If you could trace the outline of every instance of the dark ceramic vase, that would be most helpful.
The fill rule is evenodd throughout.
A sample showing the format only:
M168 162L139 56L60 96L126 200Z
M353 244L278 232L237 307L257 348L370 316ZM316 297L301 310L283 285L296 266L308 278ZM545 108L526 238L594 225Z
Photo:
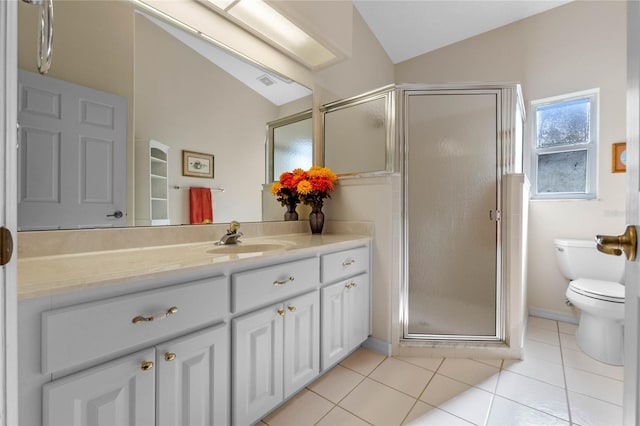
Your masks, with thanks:
M322 233L324 222L325 217L322 211L323 203L321 200L320 202L312 204L312 210L309 215L309 221L312 234L318 234Z
M290 203L286 205L287 210L284 215L284 220L287 221L297 221L299 217L297 211L296 212L297 203Z

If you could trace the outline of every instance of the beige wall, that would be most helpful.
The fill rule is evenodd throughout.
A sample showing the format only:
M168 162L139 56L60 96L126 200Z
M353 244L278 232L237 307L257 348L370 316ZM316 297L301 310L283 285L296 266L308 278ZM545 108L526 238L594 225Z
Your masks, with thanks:
M514 81L521 82L528 112L532 100L593 88L600 88L600 98L598 174L598 199L590 201L534 201L530 202L528 261L528 302L531 312L560 318L573 318L576 312L564 305L566 284L557 266L552 240L558 237L592 239L596 233L620 234L624 229L625 189L625 175L611 173L611 144L625 139L626 83L626 5L620 1L580 1L572 3L401 63L396 66L396 82ZM524 136L527 150L531 140L530 120Z
M326 202L326 213L328 218L335 220L345 220L368 221L374 223L374 234L372 268L372 334L383 345L376 348L385 351L384 342L391 342L391 290L397 281L398 253L393 249L397 246L399 234L394 224L398 224L399 198L397 177L341 180L332 199ZM358 95L392 83L394 79L394 67L390 60L355 8L353 14L353 56L341 63L315 73L316 83L313 89L317 104L324 104L333 101Z
M264 149L266 124L278 116L279 108L210 62L142 16L136 15L135 45L136 53L135 75L136 121L135 134L136 140L154 139L169 146L170 219L172 224L189 224L188 191L170 189L174 184L183 187L196 186L212 186L224 188L224 193L214 193L214 222L227 222L234 220L245 222L261 220L261 189L265 174ZM214 180L182 176L182 149L215 155Z

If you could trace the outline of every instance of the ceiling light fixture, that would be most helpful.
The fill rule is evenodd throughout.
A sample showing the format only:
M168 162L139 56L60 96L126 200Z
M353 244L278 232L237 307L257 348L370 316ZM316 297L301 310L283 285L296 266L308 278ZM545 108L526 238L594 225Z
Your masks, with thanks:
M207 0L207 2L228 15L248 30L256 34L269 43L282 50L312 68L316 68L338 58L335 54L288 19L262 0Z

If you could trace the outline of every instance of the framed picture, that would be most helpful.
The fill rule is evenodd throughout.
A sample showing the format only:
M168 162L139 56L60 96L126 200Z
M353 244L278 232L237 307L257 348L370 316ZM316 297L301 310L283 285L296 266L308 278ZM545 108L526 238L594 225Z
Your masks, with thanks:
M617 173L626 172L626 142L620 142L612 144L612 173Z
M184 176L208 178L214 178L214 155L182 150L183 158L182 175Z

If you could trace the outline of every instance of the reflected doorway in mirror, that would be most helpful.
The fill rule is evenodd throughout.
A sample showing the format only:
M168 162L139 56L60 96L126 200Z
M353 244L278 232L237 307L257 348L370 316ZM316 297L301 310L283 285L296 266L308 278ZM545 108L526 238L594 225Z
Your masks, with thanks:
M182 175L185 176L195 177L212 178L214 177L214 155L187 151L183 150L183 162Z

